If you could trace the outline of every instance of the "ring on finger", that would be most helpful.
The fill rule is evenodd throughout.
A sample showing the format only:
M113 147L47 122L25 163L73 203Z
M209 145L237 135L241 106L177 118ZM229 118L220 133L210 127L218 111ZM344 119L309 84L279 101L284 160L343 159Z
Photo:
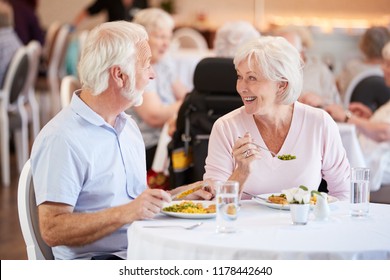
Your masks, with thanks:
M248 158L250 155L250 150L249 149L245 151L245 158Z

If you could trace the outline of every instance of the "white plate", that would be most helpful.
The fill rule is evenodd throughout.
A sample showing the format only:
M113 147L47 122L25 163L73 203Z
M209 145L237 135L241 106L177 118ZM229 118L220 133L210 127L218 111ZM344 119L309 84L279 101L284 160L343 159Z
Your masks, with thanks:
M257 195L258 197L262 197L260 198L253 198L251 199L262 205L264 205L270 208L281 210L290 210L290 208L289 204L284 205L280 204L272 203L268 201L262 199L261 198L267 199L268 200L268 197L272 195L276 195L277 196L281 194L279 193L273 193L275 194L269 193L271 194L265 194ZM339 200L335 197L328 195L328 203L333 203ZM314 205L311 205L311 209L313 206Z
M188 213L170 212L162 210L161 212L166 215L178 218L193 219L208 219L216 217L216 213L208 213L204 214ZM211 204L215 204L217 202L213 201L200 201L194 200L193 203L202 203L203 207L207 207ZM172 206L172 205L181 203L184 201L172 201L171 203L167 203L164 207Z

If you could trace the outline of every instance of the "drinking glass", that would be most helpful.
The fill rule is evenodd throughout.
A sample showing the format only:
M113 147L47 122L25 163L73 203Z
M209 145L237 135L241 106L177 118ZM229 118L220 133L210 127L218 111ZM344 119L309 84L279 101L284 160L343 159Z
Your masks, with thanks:
M351 182L350 201L350 205L351 215L355 217L360 217L367 216L369 211L369 199L370 189L369 185L370 175L370 168L354 167L351 170Z
M236 181L228 181L224 182L220 181L214 181L216 192L216 214L217 212L216 221L217 227L216 229L218 233L232 233L236 231L236 224L238 208L238 201L239 183Z

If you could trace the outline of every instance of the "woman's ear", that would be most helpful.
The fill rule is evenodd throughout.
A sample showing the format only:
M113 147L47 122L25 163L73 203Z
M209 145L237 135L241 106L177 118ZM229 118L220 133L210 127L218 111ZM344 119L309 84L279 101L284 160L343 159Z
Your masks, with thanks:
M278 93L284 93L288 85L288 82L286 81L282 81L278 83Z

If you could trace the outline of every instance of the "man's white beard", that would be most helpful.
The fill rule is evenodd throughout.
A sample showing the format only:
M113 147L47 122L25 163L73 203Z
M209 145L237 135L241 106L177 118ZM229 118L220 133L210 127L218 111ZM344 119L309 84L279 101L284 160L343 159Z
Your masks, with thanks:
M137 107L141 105L142 105L143 101L143 92L140 92L142 93L136 95L134 99L133 97L133 105L131 105ZM139 92L137 91L136 91L137 93Z
M126 88L126 89L122 91L122 96L129 100L131 103L131 107L135 106L139 106L142 105L143 101L143 93L144 91L135 90L131 93L129 92L130 90Z

